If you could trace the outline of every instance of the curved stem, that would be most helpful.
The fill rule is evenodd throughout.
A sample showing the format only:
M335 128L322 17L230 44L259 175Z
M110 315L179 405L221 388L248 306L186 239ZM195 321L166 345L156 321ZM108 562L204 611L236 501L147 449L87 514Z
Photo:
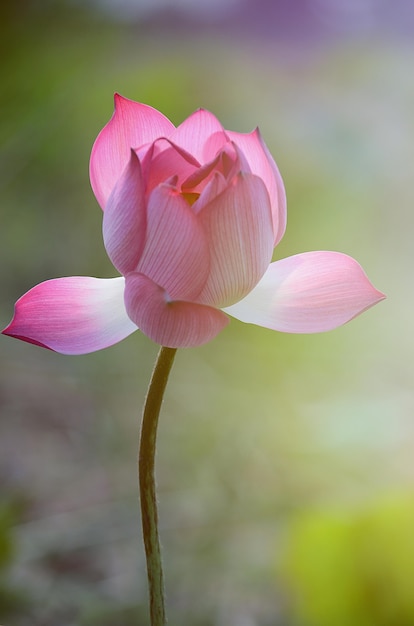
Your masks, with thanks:
M158 519L155 484L155 475L154 471L158 420L162 402L170 371L176 354L176 349L161 347L155 365L146 397L143 414L140 438L139 459L138 463L141 507L142 526L147 565L147 571L149 590L151 626L163 626L167 623L165 611L163 575L158 529Z

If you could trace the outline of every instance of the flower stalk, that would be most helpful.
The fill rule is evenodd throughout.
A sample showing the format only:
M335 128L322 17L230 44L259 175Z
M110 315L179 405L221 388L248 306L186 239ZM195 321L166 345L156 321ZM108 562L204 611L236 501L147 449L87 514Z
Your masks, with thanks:
M167 623L165 607L163 573L158 527L158 518L155 481L155 460L158 420L164 394L176 352L175 348L161 347L154 367L145 402L141 428L138 467L142 524L142 529L146 556L149 593L150 613L151 626L163 626Z

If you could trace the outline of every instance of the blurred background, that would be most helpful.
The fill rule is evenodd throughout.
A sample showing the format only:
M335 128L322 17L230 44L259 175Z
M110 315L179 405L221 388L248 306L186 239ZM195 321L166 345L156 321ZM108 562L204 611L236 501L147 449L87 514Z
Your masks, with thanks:
M92 142L113 111L113 92L157 107L177 125L200 105L214 112L226 128L246 133L258 125L285 179L289 206L288 228L274 258L310 250L333 249L353 255L388 299L344 327L322 335L286 335L232 321L228 328L206 347L179 352L165 399L159 430L157 469L161 529L170 624L193 626L414 626L414 568L413 283L414 49L414 6L411 0L169 0L18 0L3 7L1 25L0 210L1 214L0 321L3 328L11 318L15 300L37 282L64 275L114 276L101 239L101 212L88 184L88 162ZM148 624L146 579L139 518L136 461L141 407L158 347L138 332L120 344L99 353L77 357L62 356L6 337L0 337L0 622L5 626L128 626Z

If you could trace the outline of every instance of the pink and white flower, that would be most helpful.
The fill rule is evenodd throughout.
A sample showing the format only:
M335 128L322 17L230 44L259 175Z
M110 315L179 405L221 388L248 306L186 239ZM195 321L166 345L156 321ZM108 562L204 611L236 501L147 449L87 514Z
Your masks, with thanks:
M177 127L155 109L116 95L114 115L98 136L93 147L90 162L90 177L93 190L103 212L103 237L108 256L121 276L111 279L69 277L50 280L37 285L17 301L13 320L2 333L66 354L82 354L105 348L121 340L138 329L159 344L170 347L188 347L201 345L213 339L229 322L229 316L278 331L294 333L326 332L345 323L384 298L371 284L359 264L349 256L334 252L310 252L271 262L273 250L283 236L286 225L286 201L282 178L258 130L245 134L224 130L213 114L199 109Z

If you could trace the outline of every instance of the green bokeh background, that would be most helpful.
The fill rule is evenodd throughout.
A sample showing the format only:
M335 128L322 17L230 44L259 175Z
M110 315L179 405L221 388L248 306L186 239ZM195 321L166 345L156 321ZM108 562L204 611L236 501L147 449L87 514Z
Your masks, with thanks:
M89 187L88 160L93 140L112 113L114 91L158 108L177 124L199 106L212 110L227 128L245 133L258 125L284 177L288 198L288 230L274 258L310 250L333 249L355 256L388 300L334 332L311 336L284 335L234 321L208 346L179 352L168 388L160 424L157 466L161 528L170 623L192 626L414 626L414 575L413 278L413 207L414 119L413 46L406 40L381 36L342 37L321 45L301 46L296 42L252 39L244 32L227 35L224 30L163 29L113 20L96 11L57 3L31 4L10 4L1 23L0 210L1 214L0 323L8 324L16 298L39 281L64 275L114 276L101 239L101 212ZM3 337L0 341L0 469L2 486L0 512L0 622L5 626L127 626L148 624L145 567L140 533L136 465L140 412L157 347L138 332L117 346L89 356L66 357Z

